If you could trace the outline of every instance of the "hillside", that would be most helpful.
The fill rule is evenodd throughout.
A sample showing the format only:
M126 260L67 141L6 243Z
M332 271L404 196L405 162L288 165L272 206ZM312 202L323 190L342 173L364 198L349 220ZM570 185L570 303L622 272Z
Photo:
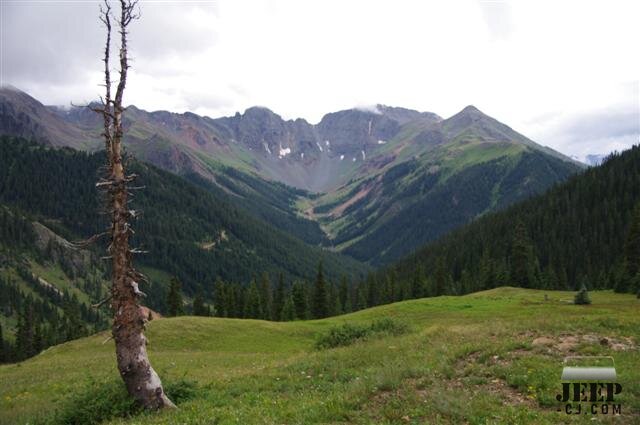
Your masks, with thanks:
M319 260L323 258L327 274L337 280L341 275L357 276L368 268L348 258L313 247L254 218L228 201L179 177L150 165L132 159L130 171L141 175L137 185L146 186L145 190L135 191L133 206L144 214L135 224L136 234L134 245L143 247L153 254L140 256L139 263L179 277L186 292L192 295L201 288L207 295L215 278L219 277L227 281L247 282L255 275L266 271L275 277L282 272L287 280L312 278L315 274ZM101 232L106 225L100 212L101 205L95 185L103 158L101 154L90 154L67 149L51 149L21 140L3 138L0 144L0 203L19 208L33 215L55 231L71 240L77 240Z
M148 112L131 105L125 115L125 147L137 158L186 177L243 209L250 215L311 244L326 246L364 262L377 265L390 263L426 243L488 212L502 209L512 203L543 192L552 185L581 170L583 166L557 152L538 144L470 105L446 120L433 113L380 105L364 109L350 109L328 113L315 125L302 119L286 120L265 107L253 107L229 117L211 118L189 113L179 114L162 111ZM90 151L100 147L100 118L89 109L47 107L17 89L0 89L0 133L19 135L44 143L81 147Z
M370 167L344 186L313 201L313 211L339 250L357 259L375 264L390 263L453 229L465 224L486 213L503 209L513 203L541 193L579 171L581 167L558 154L537 144L470 105L454 116L422 128L413 129L402 132L383 146L383 151L370 160L379 167Z
M640 227L640 146L635 147L610 157L601 166L592 168L543 194L517 204L501 212L489 214L419 250L390 267L382 275L393 276L406 281L428 281L431 288L439 287L435 293L464 293L485 289L515 281L522 286L559 289L573 289L584 283L590 288L613 288L622 292L639 292L640 286L629 274L625 259L637 264L640 259L638 248L625 248L633 220Z
M195 392L183 392L179 410L155 415L143 415L127 420L114 418L106 423L166 424L183 423L426 423L554 424L583 422L558 411L555 396L559 391L563 356L574 353L613 356L623 392L615 399L622 405L622 415L615 423L637 423L640 406L639 305L634 296L592 291L593 306L578 306L568 303L575 293L500 288L462 297L441 297L396 303L326 320L283 323L229 319L184 317L151 321L148 332L150 357L169 386L184 379L196 382ZM104 343L105 333L54 347L22 364L0 366L0 423L23 424L39 416L55 424L53 412L61 409L59 420L69 421L84 414L95 420L110 402L109 412L123 410L122 391L115 367L113 342ZM318 335L339 324L367 324L381 316L409 326L408 334L375 338L346 347L317 351L312 347ZM586 415L582 420L593 423Z

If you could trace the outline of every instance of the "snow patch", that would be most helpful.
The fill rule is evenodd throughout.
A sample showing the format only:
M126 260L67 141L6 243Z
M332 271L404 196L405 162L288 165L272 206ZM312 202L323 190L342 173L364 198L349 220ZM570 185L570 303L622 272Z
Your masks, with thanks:
M377 144L380 145L386 144L388 142L384 140L378 140Z
M363 149L361 152L363 161L367 159L366 158L365 152Z
M302 160L303 158L304 160L304 153L301 153L300 155Z
M316 142L317 147L319 148L320 152L323 152L323 149L320 143L318 142Z
M265 150L270 154L272 153L269 148L267 144L268 143L263 143Z
M287 148L283 149L280 145L279 152L279 158L283 158L284 157L291 153L291 149L289 148Z
M354 156L352 159L352 162L355 162L356 160L356 159Z
M340 160L342 161L344 159L344 155L340 155Z
M325 140L325 145L328 147L330 147L330 142L329 140Z
M377 115L381 115L382 111L379 109L377 105L357 105L353 108L359 111L364 112L372 113Z

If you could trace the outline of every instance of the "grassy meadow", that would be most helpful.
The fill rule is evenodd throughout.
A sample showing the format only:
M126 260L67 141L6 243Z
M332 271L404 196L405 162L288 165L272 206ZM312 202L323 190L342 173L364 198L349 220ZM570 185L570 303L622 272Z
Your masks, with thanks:
M190 396L179 402L179 409L158 414L141 413L128 418L112 417L105 422L112 424L308 424L313 423L396 424L477 424L640 423L640 301L633 296L604 291L591 292L592 305L580 306L571 304L575 293L510 288L506 287L463 296L447 296L401 302L328 319L279 323L252 320L188 317L155 320L148 325L150 360L165 382L187 380L196 387ZM101 388L119 386L113 343L106 332L53 347L23 363L0 366L0 424L56 423L55 412L78 408L78 400L102 398ZM563 357L570 355L613 355L623 392L615 400L622 405L622 416L570 415L556 411L561 406L554 397L561 390L560 379ZM408 325L407 334L378 336L343 347L319 350L314 347L317 337L342 324L366 325L384 317Z

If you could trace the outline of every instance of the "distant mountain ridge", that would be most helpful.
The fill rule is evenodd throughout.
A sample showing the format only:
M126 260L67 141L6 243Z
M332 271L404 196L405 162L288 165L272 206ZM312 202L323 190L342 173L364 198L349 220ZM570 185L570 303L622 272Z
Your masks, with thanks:
M369 263L385 263L408 253L413 249L481 215L543 191L583 168L583 164L538 144L470 105L446 120L433 113L382 105L369 108L356 108L326 114L315 126L303 119L286 120L265 107L253 107L232 116L213 119L190 113L148 112L129 105L125 115L125 144L129 152L139 159L186 177L219 195L223 195L255 216L312 244L321 244ZM1 89L0 94L0 134L18 135L56 146L64 145L90 151L102 148L100 117L87 108L67 108L47 107L18 89Z
M188 112L180 114L163 111L147 112L132 105L128 107L125 122L128 149L142 159L177 173L195 172L205 177L214 179L216 163L223 164L295 187L316 192L330 191L345 183L354 176L379 166L381 162L389 161L389 157L380 156L385 144L393 140L413 142L419 151L456 136L457 129L474 120L482 112L471 106L448 120L448 126L436 128L444 120L434 113L381 105L365 110L356 108L326 114L316 126L303 119L285 120L265 107L251 107L241 114L213 119ZM63 145L87 150L100 149L100 117L85 107L64 108L45 106L27 94L16 89L3 87L0 91L0 133L36 139L55 146ZM496 136L491 131L504 132L508 127L500 129L497 121L489 128L477 126L473 129L489 136ZM537 145L539 149L568 161L572 160L547 148ZM532 145L532 141L520 136L517 142Z
M322 196L314 202L313 211L338 249L360 260L381 264L407 254L426 242L437 238L447 232L488 212L501 209L515 202L542 192L556 183L564 180L581 169L582 165L538 144L469 105L456 115L423 128L413 128L412 133L392 139L375 158L381 166L357 177L337 190Z

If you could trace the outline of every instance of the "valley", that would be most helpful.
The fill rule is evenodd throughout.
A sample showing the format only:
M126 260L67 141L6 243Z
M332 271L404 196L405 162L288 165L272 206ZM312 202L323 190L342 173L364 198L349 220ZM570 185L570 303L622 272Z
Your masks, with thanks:
M302 119L285 120L265 107L254 107L233 116L213 119L189 113L149 112L131 106L126 109L126 148L137 158L179 175L222 196L283 231L292 233L308 243L329 248L371 265L389 264L424 244L488 212L495 211L536 194L584 169L583 165L546 147L541 146L470 105L446 120L431 112L421 112L404 108L377 105L366 109L351 109L327 114L315 126ZM98 137L100 125L99 116L87 108L48 107L16 88L2 88L0 92L0 134L19 135L56 146L63 145L93 151L101 148ZM396 235L392 229L403 228L404 234Z
M640 424L640 62L634 52L640 3L464 1L443 2L203 1L0 1L0 425L509 425Z

